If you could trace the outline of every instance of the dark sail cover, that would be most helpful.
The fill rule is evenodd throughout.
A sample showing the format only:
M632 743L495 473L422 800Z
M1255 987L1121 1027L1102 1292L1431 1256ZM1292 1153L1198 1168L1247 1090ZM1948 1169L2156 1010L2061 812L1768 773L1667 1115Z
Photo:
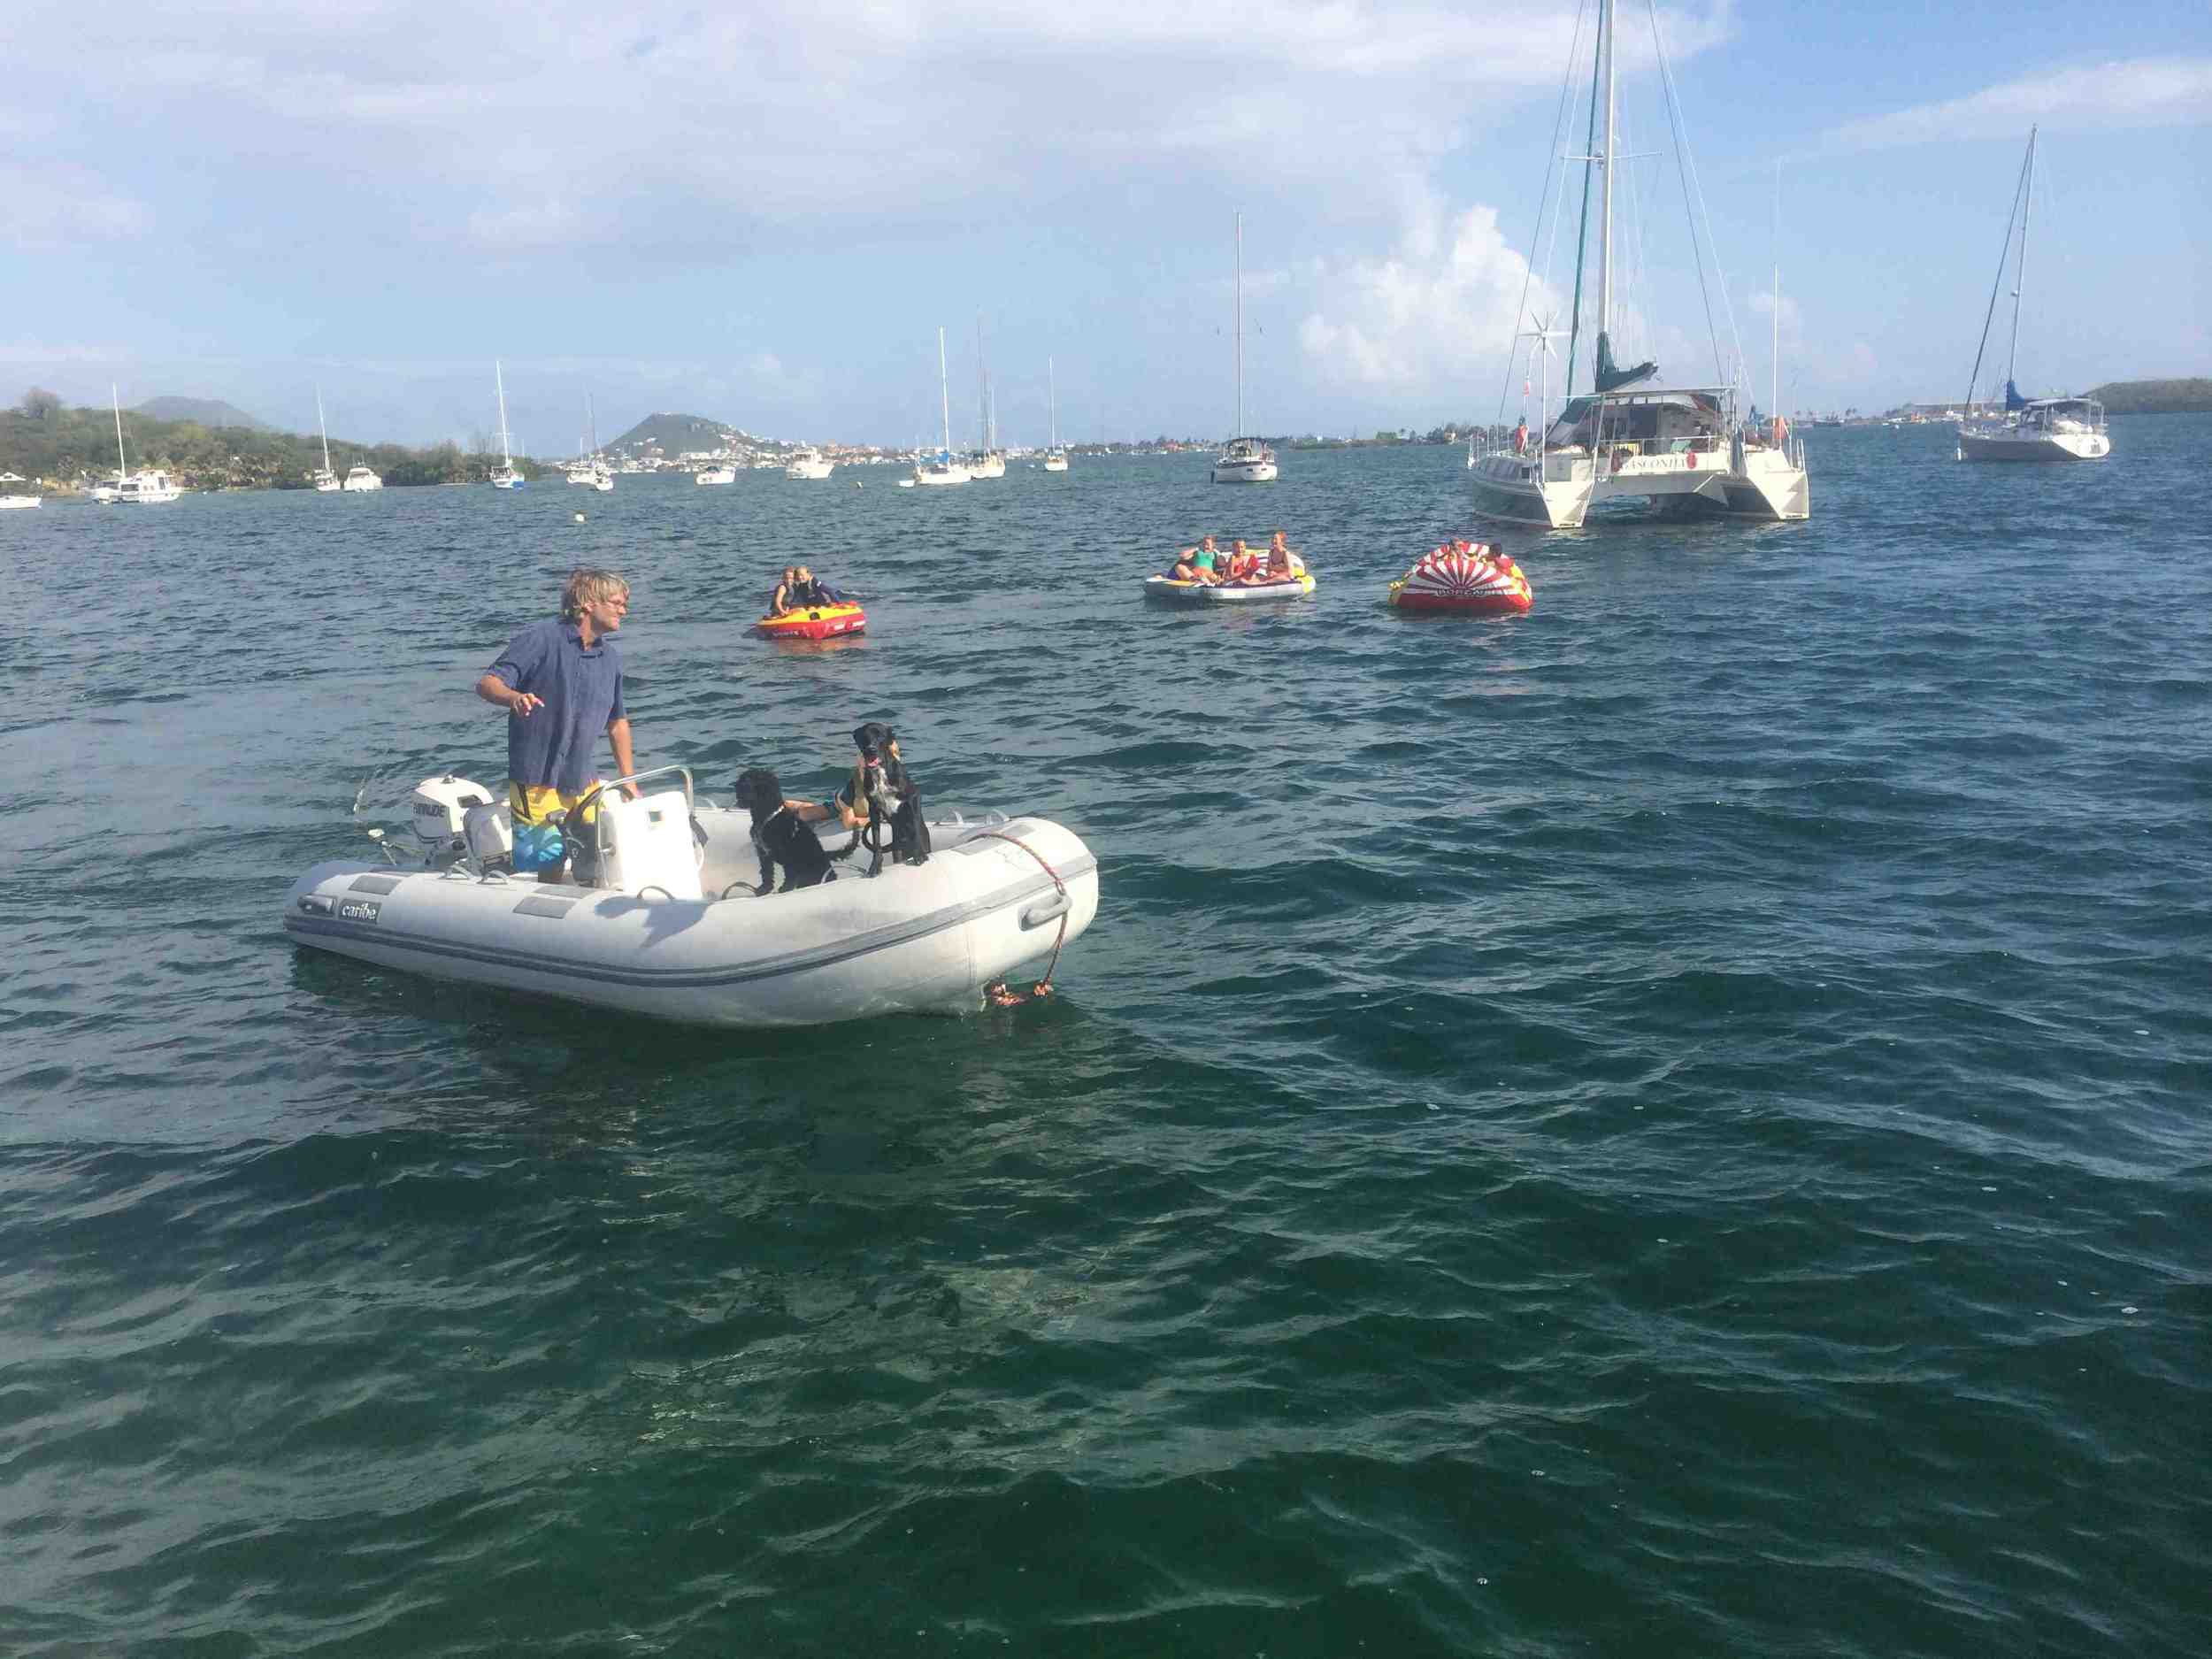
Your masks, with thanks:
M1601 332L1598 337L1594 388L1601 394L1650 378L1658 371L1655 361L1647 361L1625 370L1618 369L1615 365L1608 333Z
M2025 408L2026 401L2018 391L2016 384L2012 379L2008 378L2006 384L2006 409L2008 412L2016 412Z

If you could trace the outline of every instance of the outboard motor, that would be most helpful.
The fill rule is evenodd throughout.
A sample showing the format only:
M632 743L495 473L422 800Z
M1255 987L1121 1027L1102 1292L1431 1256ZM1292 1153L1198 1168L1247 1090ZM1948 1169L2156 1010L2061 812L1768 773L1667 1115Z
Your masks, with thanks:
M493 793L479 784L449 772L441 777L426 779L417 785L411 797L410 828L416 846L432 865L447 865L472 850L467 820L472 810L490 807Z

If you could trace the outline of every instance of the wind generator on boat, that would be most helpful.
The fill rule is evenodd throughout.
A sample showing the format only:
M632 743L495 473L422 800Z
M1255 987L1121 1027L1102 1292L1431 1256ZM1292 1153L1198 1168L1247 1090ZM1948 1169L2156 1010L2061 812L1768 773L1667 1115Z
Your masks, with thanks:
M1581 527L1594 509L1614 500L1635 499L1663 516L1787 520L1809 518L1810 491L1801 441L1789 437L1779 421L1763 432L1739 419L1741 345L1732 367L1722 361L1718 329L1712 328L1717 385L1661 387L1655 360L1621 366L1615 359L1614 213L1616 173L1627 157L1617 145L1614 0L1600 0L1589 121L1599 143L1586 154L1563 157L1586 164L1564 402L1555 416L1547 390L1532 432L1525 418L1512 438L1479 440L1470 460L1475 506L1489 518L1554 528ZM1597 235L1594 330L1584 312L1586 229L1594 204ZM1655 10L1654 41L1680 155L1687 156ZM1586 333L1594 333L1587 391L1577 395L1573 381ZM1708 282L1704 250L1694 219L1691 227L1701 288ZM1552 330L1541 323L1531 337L1546 357L1547 388ZM1717 269L1709 276L1727 302Z

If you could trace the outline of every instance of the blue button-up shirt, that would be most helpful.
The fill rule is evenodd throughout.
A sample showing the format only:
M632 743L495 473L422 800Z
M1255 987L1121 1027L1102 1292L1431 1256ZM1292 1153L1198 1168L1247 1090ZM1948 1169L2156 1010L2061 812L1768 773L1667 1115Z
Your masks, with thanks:
M620 654L613 641L603 634L592 647L584 647L579 623L557 619L532 624L518 634L488 671L515 690L540 696L545 705L525 717L510 712L509 775L514 782L576 794L594 778L594 757L599 736L612 721L626 718Z

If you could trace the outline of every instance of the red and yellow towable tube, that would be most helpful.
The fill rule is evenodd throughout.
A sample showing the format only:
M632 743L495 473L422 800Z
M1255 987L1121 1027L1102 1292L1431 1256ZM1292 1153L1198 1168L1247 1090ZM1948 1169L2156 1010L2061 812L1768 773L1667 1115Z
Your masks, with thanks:
M764 617L754 625L752 632L763 638L817 641L864 632L866 619L862 607L857 603L845 603L795 608L780 615Z
M1440 548L1425 556L1388 588L1388 602L1400 611L1432 614L1503 615L1526 613L1532 604L1532 591L1525 573L1507 554L1479 543L1463 547Z

